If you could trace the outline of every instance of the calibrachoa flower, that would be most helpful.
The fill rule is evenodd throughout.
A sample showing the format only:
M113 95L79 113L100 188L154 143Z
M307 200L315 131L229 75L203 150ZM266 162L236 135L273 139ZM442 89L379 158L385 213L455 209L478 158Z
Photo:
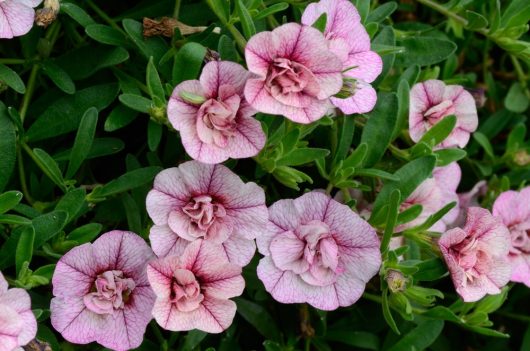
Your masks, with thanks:
M504 224L487 210L479 207L472 207L468 209L465 227L451 229L442 235L438 244L447 265L457 292L465 302L471 302L479 300L487 294L499 294L501 288L507 284L510 279L511 271L508 255L510 244L510 233Z
M339 92L342 86L342 64L340 58L330 51L325 38L321 32L314 28L300 25L296 23L288 23L276 28L272 32L268 31L258 33L250 39L245 49L245 54L248 70L255 75L248 79L244 91L246 100L258 111L271 114L283 115L294 122L303 123L310 123L323 117L329 108L329 98Z
M263 282L267 291L278 301L284 303L299 303L306 302L317 308L324 310L333 310L341 306L348 306L357 301L364 291L365 285L378 271L381 261L378 238L374 229L348 207L332 199L328 195L317 192L310 192L294 200L290 199L277 201L269 209L270 220L269 231L257 238L258 248L264 256L258 266L258 276Z
M51 302L51 322L55 329L60 332L65 339L73 343L86 344L94 341L108 348L116 350L127 350L137 348L142 342L146 327L152 318L151 313L155 297L147 279L146 268L148 261L155 257L144 240L134 233L121 231L112 231L102 235L92 244L88 243L74 248L62 257L57 264L52 281L54 297Z
M253 118L255 111L246 101L243 96L243 89L249 74L242 66L234 62L222 61L211 61L204 66L199 80L192 80L184 81L175 88L168 104L168 118L175 129L180 131L182 142L188 154L194 159L207 163L219 163L231 158L245 158L257 155L264 145L266 138L259 121Z
M302 24L312 26L322 14L326 13L326 27L323 33L328 41L330 50L341 59L344 78L343 89L339 95L345 95L340 97L332 97L330 102L347 114L370 112L376 104L377 94L369 83L373 82L382 71L382 61L379 55L370 49L370 37L361 23L361 18L355 6L348 0L322 0L317 3L309 3L302 16Z
M512 272L511 281L520 282L530 286L530 187L526 187L519 192L513 191L507 191L500 194L493 206L493 215L498 217L509 229L511 236L511 246L509 255L509 259L512 265Z
M433 231L443 232L447 229L447 225L452 224L458 216L459 212L458 202L459 198L456 191L461 179L461 170L458 163L454 162L444 167L438 167L434 169L432 178L428 178L418 186L415 191L401 204L400 213L416 204L422 205L422 211L420 215L412 221L396 227L396 231L401 231L413 227L422 223L430 216L434 214L445 206L452 202L458 203L443 217L430 228Z
M239 177L223 165L208 165L195 161L190 161L182 164L177 168L166 169L156 176L153 188L148 194L146 208L155 225L151 228L150 239L154 252L160 257L170 255L180 255L189 243L198 239L203 239L222 245L225 257L231 262L243 266L249 263L255 252L254 238L265 230L268 217L264 192L256 183L243 183Z
M211 333L219 333L231 326L236 310L236 304L228 298L241 295L244 289L245 283L239 266L228 262L221 246L204 240L196 240L187 247L181 256L168 256L152 262L148 265L147 272L149 280L157 297L153 311L153 315L158 323L165 329L176 331L184 331L196 329Z
M33 8L39 5L43 0L0 0L0 38L5 38L9 39L17 36L21 36L29 32L32 28L35 16L35 12Z
M33 339L35 338L37 330L37 324L36 319L31 309L31 302L29 294L25 290L18 288L8 289L8 284L0 271L0 351L9 351L20 350Z
M434 125L446 116L455 115L457 119L455 126L451 134L438 146L442 148L453 147L456 146L462 148L466 146L470 137L470 133L474 132L478 126L478 116L475 101L471 94L461 86L455 85L446 85L443 81L437 80L427 80L427 81L415 84L410 91L409 124L410 138L417 143L425 133Z

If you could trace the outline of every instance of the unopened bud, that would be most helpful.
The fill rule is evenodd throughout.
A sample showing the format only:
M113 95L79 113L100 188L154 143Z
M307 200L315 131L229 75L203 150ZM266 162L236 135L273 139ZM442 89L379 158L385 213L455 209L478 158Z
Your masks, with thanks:
M389 269L386 275L386 279L388 286L392 293L402 292L405 291L407 286L408 280L403 274L403 273L397 270Z
M183 36L204 32L208 27L202 26L195 27L187 25L181 22L174 18L168 17L163 17L159 20L156 20L144 17L143 20L143 33L144 37L149 37L156 36L160 35L168 37L173 37L175 29L178 28L180 32ZM215 28L212 32L220 33L220 28Z
M355 79L347 77L343 77L343 85L341 89L335 96L335 97L343 99L345 99L355 95L356 91L359 90L359 83L360 82Z
M190 92L185 91L181 91L179 94L180 98L181 98L185 101L194 104L199 105L205 102L206 100L206 98L202 96L194 94Z
M526 150L519 150L514 154L513 159L514 163L518 165L519 166L526 166L530 165L530 156Z
M49 26L52 22L56 19L60 9L60 5L58 0L44 0L44 7L41 9L37 9L35 17L35 22L38 26L45 27Z

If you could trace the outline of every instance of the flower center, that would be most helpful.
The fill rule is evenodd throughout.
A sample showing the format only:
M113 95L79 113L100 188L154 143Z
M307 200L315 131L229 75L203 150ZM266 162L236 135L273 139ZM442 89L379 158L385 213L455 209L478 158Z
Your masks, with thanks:
M226 211L222 204L214 202L211 196L204 195L193 197L187 205L183 207L183 212L191 219L190 234L197 238L206 237L210 228L215 222L216 218L222 218L226 216Z
M119 309L123 309L125 304L136 285L133 279L125 278L122 271L112 270L98 275L94 283L93 290L84 296L84 302L86 307L93 312L99 314L112 314Z
M204 298L204 296L201 292L200 285L192 271L185 269L176 269L171 283L170 298L169 296L170 302L174 303L179 311L188 312L197 309Z
M317 95L314 91L316 82L313 73L303 65L285 58L276 58L270 66L266 82L266 87L273 97L288 96L291 94L303 92L312 95Z
M514 254L530 253L530 229L520 228L518 224L509 228L511 235L511 247L510 252Z
M463 269L467 279L472 282L475 278L479 277L480 273L476 268L478 264L478 262L484 259L487 259L487 255L482 251L478 249L478 240L475 238L466 238L464 241L454 246L453 249L456 253L455 256L458 261L458 265Z
M203 103L198 111L197 128L199 139L203 142L209 144L214 144L220 147L224 147L227 145L228 139L235 134L236 123L235 119L241 102L240 98L237 94L230 97L225 101L219 101L215 99L210 99Z
M452 100L445 100L440 103L430 108L424 112L424 117L429 120L434 124L440 119L446 116L451 115L455 113L455 108Z

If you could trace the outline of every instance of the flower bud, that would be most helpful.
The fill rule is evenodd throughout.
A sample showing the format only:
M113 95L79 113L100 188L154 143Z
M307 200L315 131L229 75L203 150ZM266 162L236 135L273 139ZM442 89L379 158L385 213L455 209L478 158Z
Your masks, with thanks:
M388 286L392 293L395 293L405 291L407 287L408 279L404 276L402 272L393 269L389 269L386 274L386 279Z

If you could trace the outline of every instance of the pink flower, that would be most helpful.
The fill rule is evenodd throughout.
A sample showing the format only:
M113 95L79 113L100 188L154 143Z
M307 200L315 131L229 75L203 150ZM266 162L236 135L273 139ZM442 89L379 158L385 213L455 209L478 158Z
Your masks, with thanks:
M465 302L473 302L479 300L487 294L498 294L503 286L507 284L510 279L511 271L508 255L510 244L510 233L504 224L487 210L479 207L470 207L468 211L466 225L462 228L454 228L444 233L439 240L439 246L450 273L457 292Z
M459 213L459 209L458 205L459 199L456 191L461 179L461 170L458 163L454 162L444 167L438 167L433 170L433 177L427 179L418 186L415 191L401 204L400 213L416 204L422 205L422 212L417 218L410 222L397 226L396 231L398 232L421 224L430 216L434 214L445 206L452 202L457 202L456 206L429 229L434 231L443 232L447 229L447 226L455 221Z
M474 132L478 126L478 116L475 101L471 94L461 86L455 85L445 85L444 81L436 80L428 80L424 82L415 84L410 91L409 122L409 130L412 141L418 142L425 133L428 130L446 116L455 115L457 119L456 125L451 134L438 146L442 148L454 147L457 146L462 148L466 146L470 137L470 133Z
M108 348L116 350L127 350L137 348L142 342L146 327L150 320L155 297L147 279L146 270L147 262L155 256L143 239L134 233L121 231L111 231L101 236L92 244L88 243L74 248L61 258L57 264L52 281L54 297L51 302L51 322L55 329L60 332L65 339L73 343L86 344L94 341Z
M487 182L483 180L476 183L470 191L463 193L458 193L458 215L454 221L449 224L453 227L463 226L465 222L465 215L469 207L480 207L479 199L485 195L487 191Z
M36 319L31 309L31 302L29 294L25 290L18 288L8 289L8 284L0 271L0 351L7 351L22 350L22 346L28 344L31 340L35 338L37 330L37 324Z
M348 306L357 301L362 294L366 283L377 273L381 263L378 238L374 229L348 207L319 192L310 192L294 200L279 200L269 208L270 222L269 231L257 238L258 248L264 256L258 266L258 276L263 282L267 291L278 301L284 303L301 303L306 302L315 307L324 310L333 310L341 306Z
M370 50L370 37L362 25L360 16L354 5L349 0L322 0L316 3L312 3L307 6L302 16L302 24L312 26L320 16L325 13L327 19L324 34L329 44L330 50L341 59L345 83L342 91L347 97L343 98L337 97L331 97L331 103L347 114L370 112L376 104L377 94L369 83L373 82L382 71L382 60L378 54Z
M224 255L231 262L243 266L249 263L255 252L254 238L265 230L268 217L264 192L256 183L243 183L239 177L223 165L208 165L195 161L190 161L182 164L177 168L166 169L156 176L154 186L147 196L147 210L155 225L151 228L150 239L154 252L160 257L171 255L181 255L184 249L189 243L198 239L203 239L222 245Z
M244 289L245 283L239 266L228 262L221 246L202 240L196 240L187 247L181 256L170 256L148 263L147 274L150 282L157 297L153 311L153 315L158 323L165 329L175 331L184 331L196 329L211 333L219 333L231 326L236 310L236 304L228 298L241 295Z
M511 281L520 282L530 287L530 191L530 187L526 187L519 192L513 191L507 191L500 194L493 206L493 215L498 217L508 228L511 235L511 245L509 255L509 259L512 266L512 272Z
M9 39L17 36L21 36L29 32L32 28L35 16L35 12L33 8L39 5L43 0L0 0L0 38L5 38Z
M245 158L257 155L264 145L266 138L259 121L252 117L255 113L243 97L244 85L249 75L247 71L239 64L225 61L211 61L204 66L199 80L192 80L184 81L175 88L168 104L168 118L175 129L180 131L182 141L187 153L193 158L205 163L219 163L231 158Z
M247 100L254 108L261 112L282 115L295 122L302 123L310 123L323 117L329 108L329 97L339 92L342 85L342 64L340 59L328 49L327 42L323 35L316 28L302 26L295 23L288 23L276 28L271 32L267 31L258 33L249 40L245 50L245 55L248 68L255 75L247 81L244 92Z

